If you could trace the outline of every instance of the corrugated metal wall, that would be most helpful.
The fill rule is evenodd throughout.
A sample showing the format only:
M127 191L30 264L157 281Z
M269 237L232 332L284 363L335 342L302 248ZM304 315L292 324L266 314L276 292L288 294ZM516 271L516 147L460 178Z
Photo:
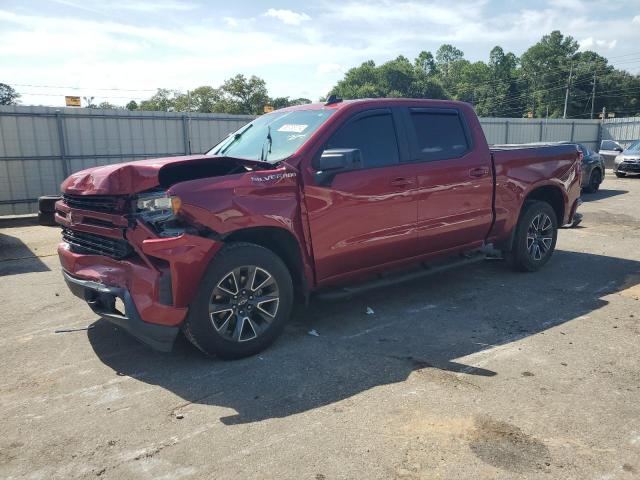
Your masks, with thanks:
M132 112L125 110L7 106L0 106L0 215L11 215L37 212L37 196L58 194L60 184L70 173L90 167L139 159L203 152L252 119L253 116L217 114L185 114L168 112Z
M567 141L585 144L589 148L595 149L599 143L599 131L601 122L597 120L541 119L509 118L479 118L489 144L510 144L540 142Z
M640 139L640 118L636 117L629 117L625 118L615 118L605 120L602 125L602 140L607 139L616 141L626 148L632 142Z
M37 211L37 196L58 194L60 184L70 173L90 167L139 159L203 152L254 117L222 114L192 114L70 108L0 106L0 216L32 213ZM568 140L583 143L595 149L599 139L599 120L559 120L482 118L481 122L489 143L494 144Z

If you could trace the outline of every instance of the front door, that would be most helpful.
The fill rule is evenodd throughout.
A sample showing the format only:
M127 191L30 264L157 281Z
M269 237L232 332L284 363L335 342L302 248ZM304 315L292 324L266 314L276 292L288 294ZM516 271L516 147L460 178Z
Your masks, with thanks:
M412 165L400 163L397 121L389 108L364 111L356 114L339 127L326 144L323 149L344 148L355 148L361 151L363 168L337 174L329 185L306 184L304 188L318 282L347 274L374 269L382 265L415 255L417 207L414 194L416 179Z

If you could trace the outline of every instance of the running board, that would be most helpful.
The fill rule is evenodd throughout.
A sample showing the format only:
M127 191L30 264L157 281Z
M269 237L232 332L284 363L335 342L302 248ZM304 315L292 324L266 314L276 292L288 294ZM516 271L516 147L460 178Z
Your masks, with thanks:
M488 252L484 248L472 254L469 254L461 259L431 266L423 263L419 265L420 270L397 274L390 274L387 276L383 276L354 285L347 286L337 289L317 293L313 296L322 300L334 300L346 298L374 289L382 287L389 286L424 277L459 267L479 262L485 260Z

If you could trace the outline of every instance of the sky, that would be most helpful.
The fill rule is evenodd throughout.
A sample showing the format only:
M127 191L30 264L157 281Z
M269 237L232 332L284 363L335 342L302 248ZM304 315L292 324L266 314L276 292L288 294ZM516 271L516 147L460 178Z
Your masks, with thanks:
M202 85L218 86L234 74L257 75L265 80L271 96L305 97L315 101L327 93L348 69L370 59L378 63L403 55L413 60L422 49L435 52L442 43L450 43L464 51L466 59L487 61L490 49L497 44L518 55L555 28L579 41L582 49L591 49L610 59L611 64L636 74L640 73L640 0L528 0L396 0L216 1L194 0L0 0L0 82L12 85L21 95L21 104L62 106L66 95L94 96L97 103L104 101L124 105L131 99L147 99L159 87L186 91Z

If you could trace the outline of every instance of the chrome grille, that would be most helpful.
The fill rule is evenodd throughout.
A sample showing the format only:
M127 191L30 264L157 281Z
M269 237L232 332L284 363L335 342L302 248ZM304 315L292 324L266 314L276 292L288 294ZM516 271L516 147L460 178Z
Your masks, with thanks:
M133 250L130 244L125 240L115 239L99 235L64 228L62 231L63 240L69 244L72 252L76 253L85 254L104 255L116 259L122 259L132 254Z
M125 211L126 201L124 197L120 196L91 195L84 196L78 195L70 195L64 194L63 199L64 201L70 208L110 213L122 213Z

